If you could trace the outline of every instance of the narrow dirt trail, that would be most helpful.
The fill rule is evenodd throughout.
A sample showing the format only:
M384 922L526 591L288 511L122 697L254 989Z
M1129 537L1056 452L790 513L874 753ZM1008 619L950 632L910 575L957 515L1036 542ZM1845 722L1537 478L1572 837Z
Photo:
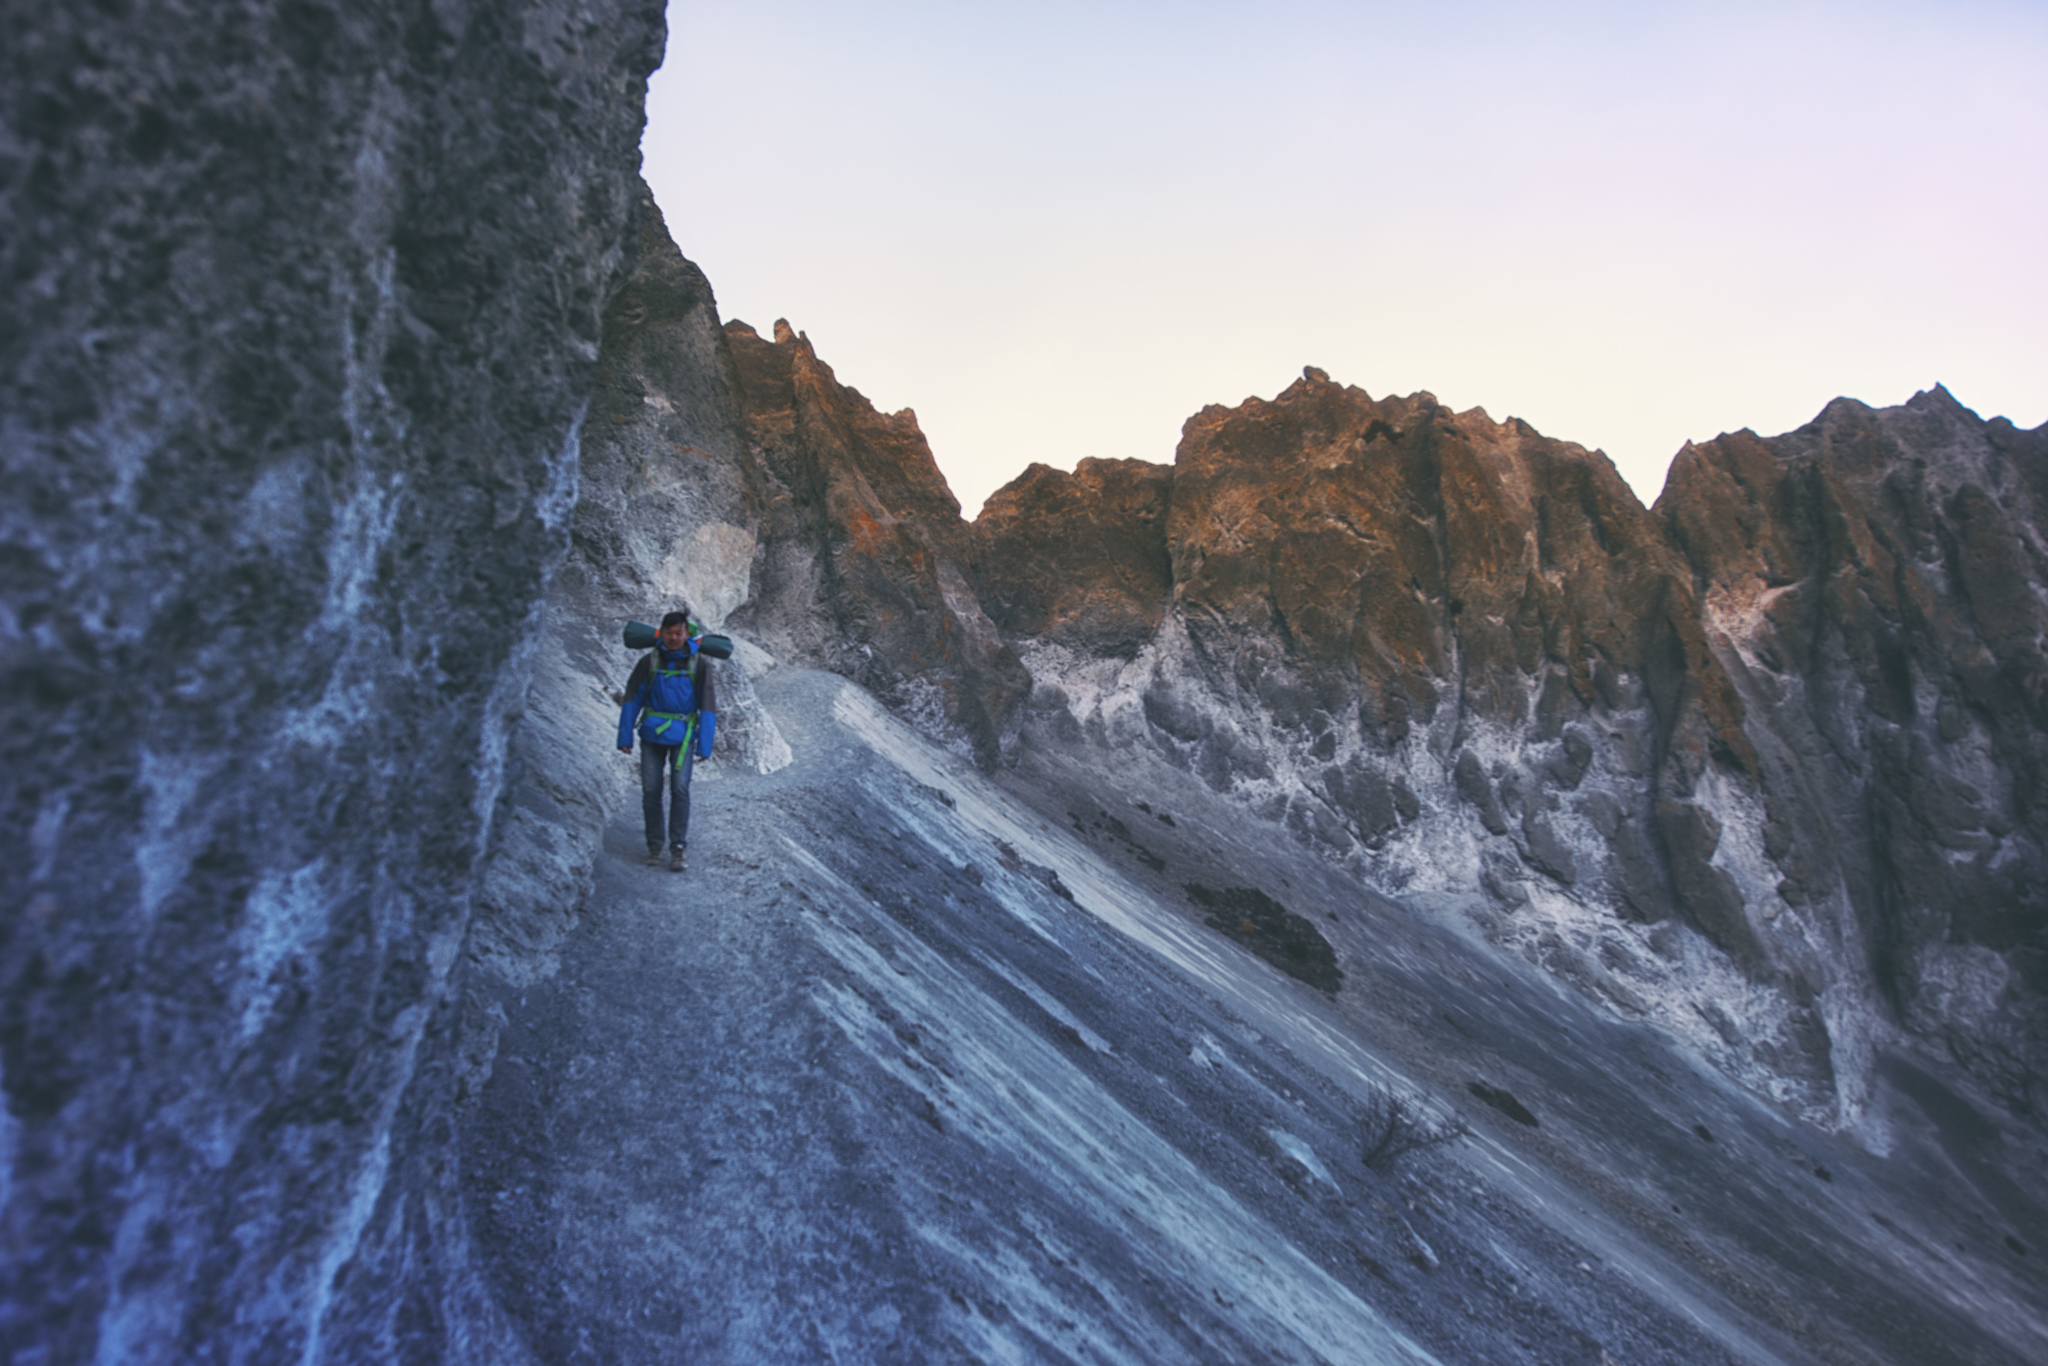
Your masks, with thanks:
M839 1033L807 1006L811 981L825 969L782 878L784 807L805 805L836 757L828 724L806 724L801 710L780 718L798 759L776 775L734 778L700 767L693 794L690 870L679 875L644 866L637 804L610 824L583 922L562 948L560 971L509 1010L483 1131L500 1122L494 1151L471 1177L500 1192L479 1214L490 1244L546 1264L555 1283L530 1286L532 1344L545 1361L649 1361L687 1358L830 1359L832 1344L866 1339L865 1325L851 1322L836 1270L853 1259L901 1305L923 1297L886 1204L864 1198L858 1153L863 1117ZM729 1321L735 1303L750 1304L755 1322Z

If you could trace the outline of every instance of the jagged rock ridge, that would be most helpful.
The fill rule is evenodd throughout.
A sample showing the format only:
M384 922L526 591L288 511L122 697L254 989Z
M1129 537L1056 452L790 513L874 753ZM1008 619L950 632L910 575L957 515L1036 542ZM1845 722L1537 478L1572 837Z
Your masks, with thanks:
M971 545L967 527L911 411L882 415L856 391L841 385L804 337L779 320L771 343L742 322L726 326L749 443L774 489L763 512L755 594L735 622L775 650L852 677L939 736L954 740L987 764L1003 749L1005 723L1028 690L1029 681L1013 653L998 638L969 584Z
M2039 507L2048 436L1977 419L1940 389L1882 413L1842 399L1807 428L1769 442L1744 433L1682 452L1656 510L1644 510L1601 455L1420 396L1375 400L1312 369L1280 396L1191 418L1172 469L1086 460L1071 476L1037 465L992 498L975 526L979 597L1035 676L1024 743L1159 752L1390 889L1484 896L1470 908L1493 932L1629 1014L1655 1016L1763 1087L1832 1122L1855 1122L1876 1051L1902 1028L2023 1109L2038 1104L2044 1049L2042 859L2048 816L2040 806L2042 570Z
M1741 696L1759 757L1761 878L1743 889L1766 921L1785 916L1833 934L1900 1022L1937 1043L2023 1110L2040 1106L2048 992L2048 682L2043 640L2048 627L2048 428L2021 432L2003 419L1983 422L1940 387L1886 411L1839 399L1806 428L1766 441L1744 432L1685 449L1656 510L1693 565L1715 654Z
M910 413L879 415L782 322L772 342L733 322L724 337L746 448L753 578L733 621L785 658L848 674L984 763L1064 750L1161 755L1389 891L1454 899L1490 933L1621 1012L1673 1029L1748 1083L1826 1123L1857 1125L1881 1051L1899 1041L1962 1062L2009 1107L2035 1107L2044 1052L2037 701L2035 498L2042 435L1976 419L1940 390L1882 414L1842 401L1809 428L1769 442L1744 433L1682 452L1659 507L1645 510L1600 454L1419 395L1376 400L1313 369L1281 395L1191 418L1173 467L1089 459L1070 474L1034 465L964 525ZM1943 471L1911 498L1901 480L1932 455ZM1848 591L1847 568L1884 589Z

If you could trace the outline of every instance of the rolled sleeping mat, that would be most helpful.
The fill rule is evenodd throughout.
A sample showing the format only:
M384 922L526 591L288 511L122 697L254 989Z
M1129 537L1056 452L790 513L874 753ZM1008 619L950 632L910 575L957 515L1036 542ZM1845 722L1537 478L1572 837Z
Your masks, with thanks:
M651 649L657 644L659 628L641 622L629 621L624 628L623 639L626 648L634 650ZM729 659L734 651L731 639L722 635L707 634L698 638L698 652L711 659L720 660Z

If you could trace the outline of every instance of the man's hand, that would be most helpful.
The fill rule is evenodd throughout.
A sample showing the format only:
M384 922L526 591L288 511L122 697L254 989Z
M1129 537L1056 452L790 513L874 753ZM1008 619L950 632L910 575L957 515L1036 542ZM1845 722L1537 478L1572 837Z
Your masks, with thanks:
M629 745L627 746L619 746L619 753L630 755L633 751L633 747Z

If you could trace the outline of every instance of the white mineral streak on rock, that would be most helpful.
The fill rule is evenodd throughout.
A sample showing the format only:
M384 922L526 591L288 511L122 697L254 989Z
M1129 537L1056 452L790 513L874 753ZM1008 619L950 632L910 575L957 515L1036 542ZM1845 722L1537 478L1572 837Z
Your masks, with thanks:
M277 870L267 871L246 900L234 943L242 959L234 993L239 1012L241 1039L246 1042L262 1031L285 984L277 978L280 969L312 948L328 930L332 900L324 859L287 873Z
M382 480L365 472L336 516L327 546L328 583L325 604L318 626L322 631L337 632L350 628L372 596L369 590L377 575L380 555L391 537L401 510L404 480L401 475Z
M839 961L857 973L869 996L821 982L811 1000L876 1066L924 1097L955 1131L1002 1150L1136 1245L1158 1249L1183 1281L1228 1292L1239 1320L1256 1340L1276 1347L1288 1342L1330 1361L1421 1365L1435 1360L1151 1130L913 937L892 933L886 954L832 921L818 916L808 927ZM916 1233L964 1262L981 1265L982 1274L1025 1322L1066 1317L1064 1307L1046 1295L1035 1276L988 1259L935 1219L919 1223ZM972 1084L952 1085L926 1069L912 1069L869 1003L878 998L922 1029L943 1034ZM1082 1339L1091 1353L1115 1356L1113 1341ZM975 1329L974 1315L955 1320L956 1332Z
M384 1188L389 1169L391 1144L387 1113L385 1128L358 1170L350 1198L323 1245L310 1286L284 1291L295 1299L303 1298L304 1304L297 1317L307 1328L300 1366L317 1366L322 1360L321 1345L328 1309L333 1300L336 1279L355 1253ZM395 1109L397 1096L395 1092L390 1109ZM416 1035L410 1053L416 1049Z
M543 526L551 533L565 531L576 505L580 483L580 456L583 426L588 410L588 402L578 405L571 418L561 446L547 462L544 486L535 503L535 511ZM544 582L552 582L555 564L551 563L543 567Z
M1287 1131L1269 1127L1265 1132L1286 1154L1305 1168L1320 1182L1333 1190L1338 1189L1337 1183L1309 1144L1297 1136Z
M997 960L984 955L976 955L978 961L1009 983L1061 1024L1073 1030L1086 1046L1095 1052L1107 1055L1114 1051L1108 1043L1082 1022L1065 1006L1033 981Z
M756 538L752 530L720 521L709 521L695 528L662 563L657 582L669 586L661 596L686 601L709 631L722 632L727 617L750 597L752 564L756 551Z
M212 834L212 823L203 812L193 812L193 804L214 774L213 766L203 759L185 759L161 756L146 746L141 749L138 782L144 793L142 820L133 854L140 881L140 905L145 917L153 921L164 902L180 883Z

